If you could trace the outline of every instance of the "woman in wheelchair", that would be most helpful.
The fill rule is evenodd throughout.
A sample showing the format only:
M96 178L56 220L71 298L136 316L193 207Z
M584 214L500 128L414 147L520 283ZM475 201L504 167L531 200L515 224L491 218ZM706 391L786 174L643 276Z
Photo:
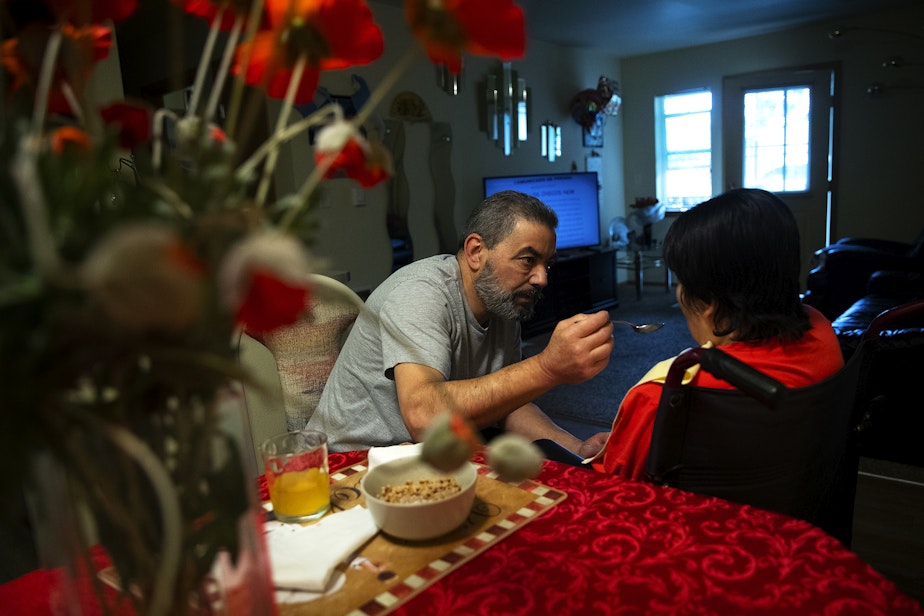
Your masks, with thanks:
M800 253L798 226L788 206L770 192L754 189L735 189L713 198L681 214L670 227L663 242L665 264L675 273L678 282L676 296L691 333L698 344L717 348L783 383L787 387L801 387L825 380L844 366L839 344L829 321L818 311L802 304L799 293ZM657 364L626 394L616 414L609 439L603 450L589 463L597 470L631 479L643 479L653 425L671 358ZM698 387L733 389L731 384L695 367L689 370L683 381Z

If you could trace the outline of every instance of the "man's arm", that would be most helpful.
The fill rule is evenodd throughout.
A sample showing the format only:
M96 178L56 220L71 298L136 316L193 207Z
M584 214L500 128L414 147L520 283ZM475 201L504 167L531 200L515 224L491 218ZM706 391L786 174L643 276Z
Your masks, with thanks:
M403 419L412 437L420 441L426 428L438 413L448 410L462 414L481 428L499 421L558 384L582 382L596 375L606 367L613 346L611 321L606 310L589 315L581 314L559 322L546 348L540 353L487 375L466 380L446 381L438 370L418 364L404 363L395 366L394 373L399 405Z
M605 445L610 432L600 432L593 435L584 442L556 424L534 404L530 403L517 409L508 416L505 423L505 430L514 433L519 434L532 441L543 439L548 439L553 441L583 458L588 458L597 454Z

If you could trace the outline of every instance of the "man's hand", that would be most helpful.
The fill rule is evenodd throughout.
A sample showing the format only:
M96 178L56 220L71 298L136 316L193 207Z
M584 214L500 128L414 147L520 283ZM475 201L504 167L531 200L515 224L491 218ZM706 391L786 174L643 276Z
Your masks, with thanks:
M593 435L582 443L577 454L584 459L593 457L605 447L606 442L610 435L610 432L600 432Z
M543 368L556 383L581 383L595 376L607 366L613 346L613 327L608 311L601 311L591 314L578 314L558 323L546 348L537 356Z

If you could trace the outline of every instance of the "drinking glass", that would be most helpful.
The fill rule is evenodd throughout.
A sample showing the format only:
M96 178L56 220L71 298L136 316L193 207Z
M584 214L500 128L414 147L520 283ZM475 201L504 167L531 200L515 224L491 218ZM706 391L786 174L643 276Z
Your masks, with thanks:
M266 440L261 446L267 485L276 518L282 522L299 523L315 520L323 516L330 509L330 490L327 451L327 436L322 432L311 430L297 430L276 435Z

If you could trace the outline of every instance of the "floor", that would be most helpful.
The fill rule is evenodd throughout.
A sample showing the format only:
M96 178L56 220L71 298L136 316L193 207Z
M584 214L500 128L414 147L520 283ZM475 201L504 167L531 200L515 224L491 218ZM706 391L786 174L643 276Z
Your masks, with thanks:
M853 550L882 574L897 584L905 592L924 604L924 468L888 463L863 458L858 480L854 514Z

